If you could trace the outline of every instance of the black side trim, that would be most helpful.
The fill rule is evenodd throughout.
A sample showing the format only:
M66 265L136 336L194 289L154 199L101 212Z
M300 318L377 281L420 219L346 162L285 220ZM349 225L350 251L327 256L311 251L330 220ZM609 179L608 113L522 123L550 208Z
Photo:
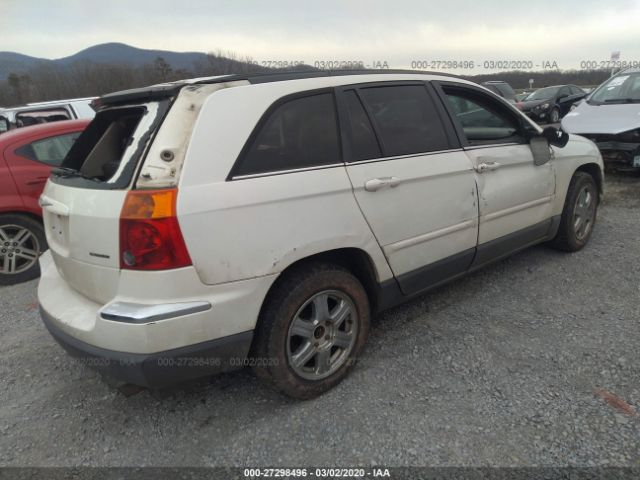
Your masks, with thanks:
M558 232L560 226L561 220L561 215L557 215L551 218L551 226L550 226L548 238L545 240L551 240L555 238Z
M395 278L391 278L382 282L377 285L375 309L376 313L389 309L401 304L410 297L404 295L400 289L398 282Z
M253 330L193 345L151 354L140 354L120 352L99 348L76 339L60 329L52 321L52 317L40 306L40 313L44 324L56 341L71 355L82 359L88 365L109 376L125 382L141 386L154 388L167 386L191 379L237 369L242 367L249 351L253 336Z
M449 279L467 271L472 263L477 249L472 248L404 274L398 276L398 282L402 291L406 295L410 295L419 291L431 288Z
M559 215L533 226L487 243L435 263L407 273L399 277L387 280L378 284L376 299L376 313L399 305L450 281L464 276L469 273L518 251L538 243L553 239L556 235L560 224L561 216ZM426 285L422 288L406 294L400 286L401 279L410 280L412 277L417 279L423 278ZM476 257L472 256L473 263L465 270L456 272L464 262L463 258L456 259L456 257L463 257L471 251ZM478 261L482 250L484 260Z
M537 224L477 246L477 254L471 268L474 269L505 257L517 251L545 240L549 239L552 232L552 227L555 221L551 218Z

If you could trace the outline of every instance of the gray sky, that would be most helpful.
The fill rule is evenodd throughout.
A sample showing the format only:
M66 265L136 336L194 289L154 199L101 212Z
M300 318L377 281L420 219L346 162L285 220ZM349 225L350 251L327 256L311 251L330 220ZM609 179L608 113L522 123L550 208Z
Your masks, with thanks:
M284 0L257 1L151 0L60 0L47 2L32 0L0 0L1 49L47 58L57 58L69 55L94 44L116 41L143 48L154 48L179 51L231 51L258 61L279 60L299 60L312 65L316 60L385 61L392 67L410 67L413 60L471 60L477 63L492 60L531 60L537 65L544 61L556 62L560 68L578 68L583 60L607 60L614 49L622 52L621 60L640 62L640 0L575 0L497 1L443 0L432 2L415 0L355 1L322 0L315 2Z

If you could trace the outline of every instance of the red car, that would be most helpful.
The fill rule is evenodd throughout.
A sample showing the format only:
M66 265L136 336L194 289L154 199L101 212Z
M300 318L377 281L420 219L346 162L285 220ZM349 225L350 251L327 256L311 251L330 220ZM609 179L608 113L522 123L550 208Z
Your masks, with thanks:
M10 131L0 136L0 285L13 284L36 278L39 274L38 256L47 248L38 201L52 168L59 166L76 139L88 124L90 120L73 120L48 123Z

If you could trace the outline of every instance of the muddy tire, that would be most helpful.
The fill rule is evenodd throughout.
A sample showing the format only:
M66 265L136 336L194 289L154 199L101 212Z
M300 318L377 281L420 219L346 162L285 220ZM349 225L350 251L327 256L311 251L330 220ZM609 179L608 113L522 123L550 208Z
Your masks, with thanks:
M259 319L252 350L254 370L259 379L272 388L294 398L307 399L315 397L332 388L345 378L363 349L369 331L370 307L366 292L359 280L347 270L339 266L325 263L305 264L285 274L270 292Z
M591 236L596 219L599 200L598 186L592 176L584 172L576 172L572 178L569 186L559 227L556 237L549 243L556 249L569 252L574 252L582 249L588 242Z

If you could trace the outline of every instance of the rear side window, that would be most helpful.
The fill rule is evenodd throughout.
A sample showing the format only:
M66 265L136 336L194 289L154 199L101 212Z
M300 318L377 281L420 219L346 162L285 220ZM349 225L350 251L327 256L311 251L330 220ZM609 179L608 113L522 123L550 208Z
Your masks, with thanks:
M16 150L16 154L26 158L53 166L60 166L69 151L81 132L75 132L73 133L55 136L40 140L38 140L22 146Z
M366 113L355 91L352 90L345 93L347 110L349 115L350 136L351 156L350 161L356 161L365 160L382 157L382 154L372 126Z
M289 100L275 108L258 127L257 133L253 135L234 175L247 175L305 168L341 163L341 156L334 100L332 93L323 93Z
M449 145L445 130L425 87L421 85L374 87L359 90L360 95L371 114L378 130L385 156L396 156L449 149Z

